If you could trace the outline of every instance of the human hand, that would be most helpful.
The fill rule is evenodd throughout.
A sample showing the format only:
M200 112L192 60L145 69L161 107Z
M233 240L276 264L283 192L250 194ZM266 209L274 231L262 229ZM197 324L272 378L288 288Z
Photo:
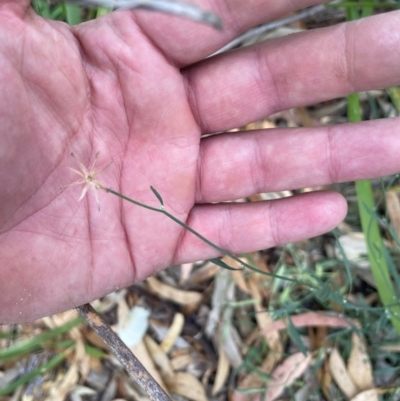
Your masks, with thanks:
M391 174L400 170L399 119L389 119L357 124L309 129L277 130L231 133L201 139L201 135L244 125L278 111L343 96L352 92L386 87L400 83L400 43L397 36L400 12L393 12L356 22L290 36L204 60L208 56L245 30L266 20L278 18L291 11L322 2L317 0L281 1L197 1L203 7L212 8L224 21L224 32L219 32L190 21L143 11L120 11L72 28L63 23L43 20L30 9L28 0L0 0L0 173L2 185L0 219L0 323L23 322L74 307L141 280L166 266L218 256L214 250L163 216L122 201L110 194L100 193L101 212L97 207L94 194L89 192L82 202L77 202L82 187L72 186L60 193L60 188L79 178L66 167L76 168L71 152L86 166L90 165L99 151L99 168L112 159L113 163L97 178L102 184L146 204L159 205L149 188L152 184L163 197L167 210L218 245L235 253L248 252L321 234L336 226L346 214L346 203L341 195L330 192L311 193L271 202L210 204L248 196L254 193L306 187Z

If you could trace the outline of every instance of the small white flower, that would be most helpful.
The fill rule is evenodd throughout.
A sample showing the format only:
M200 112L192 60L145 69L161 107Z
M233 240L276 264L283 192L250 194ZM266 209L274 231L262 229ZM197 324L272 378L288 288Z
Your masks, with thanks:
M80 196L78 201L81 201L86 195L90 187L94 190L96 202L100 211L100 202L98 197L97 190L101 189L105 190L105 187L97 180L97 176L105 170L112 162L111 160L103 167L99 169L96 169L96 165L99 153L98 151L92 164L89 170L77 159L73 153L70 154L76 161L80 169L79 170L69 167L69 169L79 175L80 177L78 180L62 188L64 189L71 186L78 185L84 185Z

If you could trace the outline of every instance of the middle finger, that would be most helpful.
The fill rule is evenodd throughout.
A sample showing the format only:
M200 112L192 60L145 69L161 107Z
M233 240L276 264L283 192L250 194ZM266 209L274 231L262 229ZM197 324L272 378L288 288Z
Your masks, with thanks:
M302 188L383 176L396 173L400 170L400 160L398 156L400 152L400 117L359 123L308 129L274 129L241 133L229 133L202 139L196 190L196 203L220 202L246 197L256 193Z

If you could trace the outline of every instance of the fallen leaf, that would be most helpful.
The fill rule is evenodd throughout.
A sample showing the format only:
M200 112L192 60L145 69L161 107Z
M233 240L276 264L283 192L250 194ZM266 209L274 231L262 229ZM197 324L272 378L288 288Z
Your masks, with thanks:
M359 391L369 390L374 388L373 372L369 356L367 352L366 347L365 340L361 333L352 332L352 346L351 351L348 362L348 370L351 377L353 381L357 386Z
M195 270L188 279L188 283L192 285L201 283L214 277L219 272L221 268L217 265L211 262L207 262L205 265Z
M156 366L158 367L163 378L170 377L174 376L174 371L171 363L167 355L160 345L157 344L150 336L146 335L144 339L145 344L150 355Z
M254 275L249 279L248 283L251 296L255 302L254 307L256 320L261 333L263 333L269 346L270 351L259 368L259 370L267 374L271 373L276 365L282 357L283 348L278 330L265 332L263 328L268 327L273 323L269 313L265 311L261 304L262 298L258 288L258 278ZM239 384L239 388L259 388L262 384L262 378L256 372L252 372L241 380Z
M155 364L149 353L147 348L143 340L131 347L129 347L135 356L136 356L156 382L167 392L167 387L155 365Z
M146 278L146 280L149 290L153 293L163 298L171 301L178 304L183 305L191 305L199 303L202 298L202 294L197 292L180 290L173 287L165 284L153 277Z
M245 279L244 278L244 274L243 270L230 270L229 272L233 279L237 287L243 292L247 294L249 294L249 290ZM239 269L243 267L238 261L234 260L233 260L227 256L222 257L222 261L234 268Z
M382 392L382 390L376 389L369 389L358 394L349 401L379 401L379 396Z
M396 343L398 344L394 344L384 345L380 346L380 349L385 351L392 352L400 352L400 343Z
M360 232L351 232L351 233L343 235L338 238L338 241L348 261L356 265L361 268L370 269L370 264L366 256L367 254L367 246L365 238L364 233ZM337 257L342 260L342 252L337 248Z
M332 377L329 366L329 359L325 358L322 371L322 375L318 378L321 385L321 388L324 395L327 400L330 401L332 400L331 395L331 391L330 391L332 383Z
M186 263L181 265L181 269L180 282L182 284L186 282L189 278L193 269L194 265L193 263Z
M280 365L276 367L272 374L272 379L268 382L267 389L265 397L266 401L273 401L277 399L284 391L288 387L294 383L294 381L301 377L310 364L312 359L311 354L305 356L300 352L295 354L294 354L284 360Z
M271 375L271 379L267 383L265 396L260 397L260 394L249 395L244 393L236 392L233 395L233 401L247 401L251 399L253 401L274 401L283 393L286 388L293 384L294 381L301 377L312 361L311 353L305 356L300 352L287 358L278 366L275 369Z
M337 349L333 347L329 360L329 368L332 376L334 380L338 386L347 398L351 398L355 396L358 392L358 390L350 375L347 370L344 362Z
M212 395L214 396L222 389L225 384L229 374L230 368L229 360L228 359L222 347L220 347L219 354L218 364L214 383L212 390Z
M183 314L179 313L175 313L173 321L166 335L160 345L161 349L166 353L167 353L171 350L175 343L177 339L180 335L184 326L184 318Z
M257 276L253 275L249 281L249 286L250 292L252 299L256 301L253 306L255 311L255 317L259 328L264 335L271 351L277 355L277 360L279 360L283 349L280 338L278 330L266 332L263 330L267 327L270 326L273 321L270 315L262 305L262 298L258 288L258 280Z
M169 392L178 394L188 399L195 401L208 401L205 390L202 384L196 377L189 373L183 372L178 372L171 378L166 379L166 382Z
M295 327L316 327L320 326L333 327L352 327L353 325L351 321L332 314L328 314L324 312L308 312L303 314L295 315L290 317L292 322ZM263 328L264 335L265 334L279 330L286 329L286 320L277 320Z
M399 197L398 193L392 190L391 190L386 193L386 202L389 218L393 226L398 237L399 239L400 237L400 204Z
M184 368L190 363L192 358L191 357L189 354L182 354L184 355L179 355L171 359L171 363L174 370L180 370Z

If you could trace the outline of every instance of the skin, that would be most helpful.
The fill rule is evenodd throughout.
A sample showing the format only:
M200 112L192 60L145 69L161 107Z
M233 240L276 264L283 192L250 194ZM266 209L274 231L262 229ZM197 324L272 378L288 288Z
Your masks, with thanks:
M205 58L244 31L264 21L276 19L298 9L321 3L316 0L248 0L198 0L198 4L219 14L225 23L223 33L187 20L145 11L116 12L72 29L63 23L44 20L33 13L27 0L0 0L0 205L0 324L28 321L74 307L141 280L168 266L217 256L215 251L162 215L138 207L100 190L101 211L97 206L93 187L80 203L81 185L71 186L60 192L60 187L80 179L69 167L80 169L71 152L88 168L99 151L98 169L112 159L113 163L95 178L100 182L137 200L158 207L159 203L148 187L152 184L163 197L167 210L220 246L234 252L248 252L318 235L335 227L346 215L346 203L341 195L331 192L317 192L276 201L247 204L216 203L248 196L254 193L306 187L392 174L400 170L399 120L395 118L357 124L306 129L255 131L248 133L229 133L202 139L202 135L243 125L278 111L343 96L355 91L379 89L400 83L399 12L392 12L359 21L286 37L209 59Z

